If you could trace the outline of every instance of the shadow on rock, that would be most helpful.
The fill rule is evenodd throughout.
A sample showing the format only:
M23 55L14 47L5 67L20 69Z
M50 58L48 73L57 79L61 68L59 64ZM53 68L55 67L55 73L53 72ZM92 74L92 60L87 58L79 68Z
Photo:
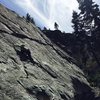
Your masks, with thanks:
M74 99L75 97L75 100L96 100L95 97L94 93L91 88L92 87L88 87L90 86L86 84L73 77L71 78L72 80L73 86L76 92L75 95Z

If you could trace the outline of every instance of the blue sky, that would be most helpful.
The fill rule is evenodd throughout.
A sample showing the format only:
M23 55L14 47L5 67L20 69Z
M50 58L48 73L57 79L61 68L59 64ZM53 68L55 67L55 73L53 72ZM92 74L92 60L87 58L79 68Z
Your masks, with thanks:
M0 3L13 10L22 16L24 15L25 16L27 12L31 14L30 15L34 18L37 25L42 28L45 26L48 27L46 28L54 29L54 22L57 22L59 25L59 29L63 31L70 32L72 32L73 31L71 26L72 26L71 22L72 16L73 9L74 10L78 10L78 4L76 0L0 0ZM100 0L93 0L97 3L100 4Z

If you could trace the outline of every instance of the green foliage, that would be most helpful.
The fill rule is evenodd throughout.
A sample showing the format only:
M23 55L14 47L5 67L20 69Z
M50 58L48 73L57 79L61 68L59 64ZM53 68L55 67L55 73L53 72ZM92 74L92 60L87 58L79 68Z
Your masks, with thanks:
M35 21L34 20L30 15L28 12L26 15L26 21L29 23L30 22L35 25Z
M29 13L27 13L26 16L26 21L29 22L31 21L31 18Z
M79 9L80 9L80 13L78 15L78 13L74 11L73 13L73 17L72 21L74 30L75 31L73 32L78 34L79 32L79 34L83 33L87 35L87 36L91 36L96 37L97 35L95 34L100 34L100 13L99 6L96 4L91 0L84 0L80 6Z
M99 55L98 56L97 54L97 50L98 50L98 54L99 54L100 52L100 50L97 48L99 48L100 44L100 13L99 6L91 0L85 0L80 4L79 8L80 12L78 13L74 11L73 13L73 17L72 15L73 19L72 20L74 32L73 32L77 38L78 39L83 47L83 49L86 47L83 45L82 44L87 44L87 50L84 51L86 51L87 51L93 55L90 57L94 59L94 62L88 61L87 61L89 65L87 66L93 66L97 67L97 66L99 67L100 66ZM92 83L94 84L92 85L99 86L100 88L100 73L96 73L93 75L88 74L89 81ZM88 71L86 72L89 73L89 72L88 68L84 69L86 68L83 69ZM88 57L90 56L89 54ZM85 53L87 52L85 52L83 52Z
M90 76L88 74L88 79L91 85L91 86L96 87L97 85L100 89L100 73L99 72Z
M73 26L72 26L74 30L74 35L77 36L79 35L80 31L80 27L79 14L75 11L73 11L73 16L72 17L73 19L72 20Z
M33 18L31 18L31 23L35 24L35 22Z
M95 32L94 31L100 28L100 11L98 5L96 4L91 0L84 0L84 1L80 7L79 8L81 12L80 13L80 20L83 26L82 28L86 33L88 35L93 36Z
M42 29L45 31L47 31L47 28L45 27Z
M59 27L59 26L55 21L54 26L54 27L57 31Z

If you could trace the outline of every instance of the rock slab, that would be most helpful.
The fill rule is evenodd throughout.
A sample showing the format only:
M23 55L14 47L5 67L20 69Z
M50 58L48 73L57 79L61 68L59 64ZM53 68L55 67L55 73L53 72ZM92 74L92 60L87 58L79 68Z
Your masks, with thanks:
M94 100L94 95L91 88L90 88L89 84L86 79L84 74L75 64L68 60L66 59L72 59L71 57L54 44L35 26L31 23L27 23L25 19L25 18L20 17L19 15L12 11L6 8L0 4L0 100ZM63 57L63 55L65 56L67 57Z

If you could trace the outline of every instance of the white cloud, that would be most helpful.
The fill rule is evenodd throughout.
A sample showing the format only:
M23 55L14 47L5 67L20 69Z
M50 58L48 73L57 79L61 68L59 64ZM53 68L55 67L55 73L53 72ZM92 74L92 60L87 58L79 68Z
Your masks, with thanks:
M67 31L71 31L72 30L71 27L71 20L72 12L73 10L77 10L78 6L78 4L76 0L10 0L21 8L24 10L22 11L29 12L37 21L37 22L43 25L52 29L53 29L54 22L57 22L59 25L61 30Z

